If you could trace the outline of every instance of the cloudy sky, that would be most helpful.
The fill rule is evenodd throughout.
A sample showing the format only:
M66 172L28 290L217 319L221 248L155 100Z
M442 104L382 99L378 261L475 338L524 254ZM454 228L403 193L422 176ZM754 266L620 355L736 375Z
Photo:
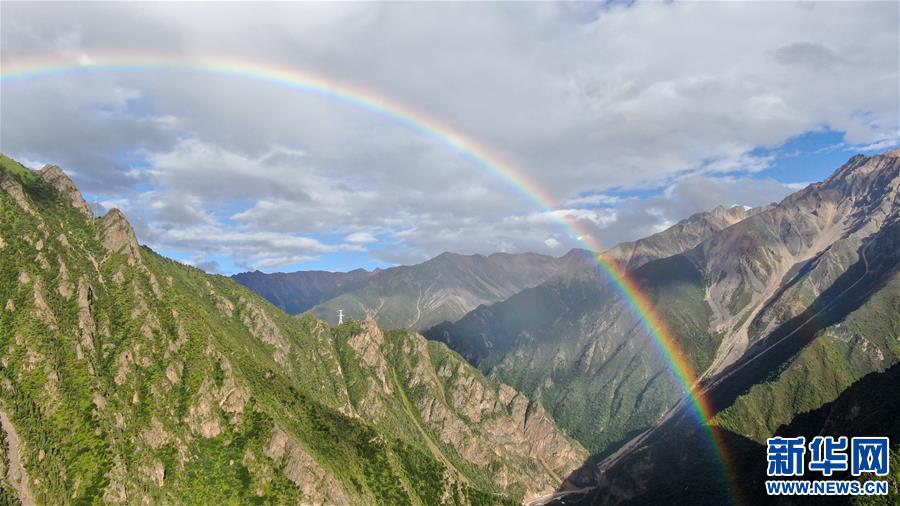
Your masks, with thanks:
M138 55L184 64L227 61L277 67L337 81L439 121L501 157L553 202L545 210L466 154L397 118L345 101L260 80L182 68L74 72L3 81L0 90L0 150L33 167L55 162L69 172L99 213L116 206L124 210L143 241L159 252L213 271L327 269L342 270L417 262L446 250L459 252L536 251L558 255L581 244L558 224L560 215L576 221L595 243L606 247L657 231L691 214L722 204L763 205L822 178L855 153L883 151L900 143L899 2L636 3L632 5L572 3L332 3L328 4L4 3L0 3L0 64L3 72L37 63L88 65Z

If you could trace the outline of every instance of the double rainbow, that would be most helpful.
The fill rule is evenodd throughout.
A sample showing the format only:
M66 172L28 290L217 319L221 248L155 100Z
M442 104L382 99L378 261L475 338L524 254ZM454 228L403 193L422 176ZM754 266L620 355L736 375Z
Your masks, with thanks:
M128 55L107 57L80 63L40 60L0 67L0 83L7 84L68 74L85 74L109 72L191 71L269 83L337 100L392 119L472 160L477 165L500 178L543 211L554 211L553 198L497 154L451 127L421 112L362 88L323 76L295 69L247 62L222 60L180 61L165 57ZM685 391L687 400L707 433L733 497L737 499L737 489L725 445L711 421L714 411L699 389L698 378L677 341L636 281L615 263L602 255L600 245L576 222L559 213L549 213L560 222L564 229L585 246L602 271L625 298L646 329L667 365Z

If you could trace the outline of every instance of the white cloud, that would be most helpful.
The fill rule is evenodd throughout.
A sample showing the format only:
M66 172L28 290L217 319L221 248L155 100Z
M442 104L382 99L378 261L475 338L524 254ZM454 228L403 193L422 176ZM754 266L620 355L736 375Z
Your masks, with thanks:
M900 145L900 135L896 135L894 136L876 140L872 142L851 147L853 151L884 151L894 147Z
M336 252L363 251L362 245L349 243L327 244L313 238L279 233L227 229L220 224L204 224L195 226L160 229L152 226L143 232L152 244L172 250L200 253L204 257L226 255L239 260L239 264L264 268L270 268L293 264L317 258L323 254Z
M609 206L619 203L622 199L620 197L594 193L596 194L589 194L569 199L564 202L562 206L571 207L583 207L598 206L602 205Z
M371 234L366 232L356 232L346 236L345 241L352 243L359 243L357 244L376 242L377 238Z

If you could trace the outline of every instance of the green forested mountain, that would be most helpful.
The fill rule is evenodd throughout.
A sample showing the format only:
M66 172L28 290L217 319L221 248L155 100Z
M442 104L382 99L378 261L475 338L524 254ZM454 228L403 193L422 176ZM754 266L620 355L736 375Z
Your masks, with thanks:
M57 166L34 172L3 156L0 183L0 418L2 428L0 502L13 504L116 503L173 503L496 504L551 489L586 456L582 448L561 434L539 406L510 387L485 377L448 348L407 331L382 332L372 320L354 321L333 328L309 316L291 317L229 278L211 275L162 257L138 243L126 218L115 210L96 220L73 184Z

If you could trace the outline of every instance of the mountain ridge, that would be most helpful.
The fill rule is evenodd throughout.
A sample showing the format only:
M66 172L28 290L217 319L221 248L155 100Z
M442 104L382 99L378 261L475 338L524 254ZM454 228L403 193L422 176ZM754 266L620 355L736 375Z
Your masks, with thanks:
M360 319L370 314L383 326L421 330L448 319L455 319L481 304L501 300L545 279L579 269L585 255L574 250L562 256L554 257L532 253L511 254L503 253L465 255L446 252L419 264L393 267L370 272L332 273L325 275L325 283L334 285L328 290L317 290L313 278L317 276L308 271L284 274L236 274L235 280L250 287L280 307L308 311L324 321L336 323L338 310L344 311L345 316ZM315 294L303 304L291 304L293 300L302 298L305 292ZM310 306L312 299L323 299Z

